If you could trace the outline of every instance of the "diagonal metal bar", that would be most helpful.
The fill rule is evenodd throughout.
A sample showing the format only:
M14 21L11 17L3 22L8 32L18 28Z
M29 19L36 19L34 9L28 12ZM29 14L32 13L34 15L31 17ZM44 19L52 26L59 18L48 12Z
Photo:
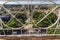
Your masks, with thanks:
M2 24L3 24L1 18L0 19L1 24L0 24L2 28L4 34L5 36L5 32Z
M13 18L7 23L8 24ZM26 11L26 7L25 10L23 13ZM18 13L15 14L15 15L16 16ZM22 8L22 7L21 6L21 8Z
M11 23L11 20L14 18L11 18L7 23L7 25L10 21Z
M55 25L56 25L60 18L60 11L59 14L58 18L55 23L48 27L47 28L47 29L53 27Z
M59 27L59 22L58 20L56 28L54 32L54 35L56 33L56 29L60 28ZM60 10L59 12L59 19L60 17Z
M19 20L12 14L11 14L9 10L7 10L2 4L1 7L3 7L5 10L7 12L12 16L20 23L23 25L23 23Z
M39 21L35 24L35 26L45 19L48 15L52 13L55 9L59 7L60 6L56 6L53 10L52 8L52 11L51 11Z
M52 25L52 22L47 18L47 19ZM38 13L40 10L40 8L38 7L39 8ZM47 11L46 15L48 13ZM43 15L45 15L44 12Z
M49 19L49 18L46 19L49 21L52 25L52 23ZM46 16L48 12L44 14L43 12L43 16L44 15L46 14ZM41 9L39 8L38 6L39 10Z
M8 27L4 22L0 19L1 23L2 24L7 27ZM3 26L2 25L2 27L3 27ZM9 28L10 28L11 27L9 27Z
M19 28L14 28L10 27L7 25L1 20L0 20L2 24L8 28L13 29L20 29L24 27L25 26L23 26ZM2 28L2 30L3 30L3 29Z
M7 26L9 25L4 24L4 22L2 21L5 26L12 29L19 29L23 28L26 24L22 24L23 26L19 28L14 28ZM11 11L5 10L9 12L8 13L14 17L14 18L18 20L13 14L9 13ZM2 6L1 6L1 7L5 8Z
M20 29L24 27L25 25L24 23L23 26L19 28L13 28L8 26L4 24L6 27L13 29ZM16 13L15 17L17 15ZM11 18L10 22L12 20Z
M12 17L7 24L13 19ZM16 16L18 13L15 14L15 15ZM22 7L21 6L21 8L22 8Z
M58 24L59 22L58 20L56 27L57 28L58 28ZM56 28L54 31L54 35L56 32Z

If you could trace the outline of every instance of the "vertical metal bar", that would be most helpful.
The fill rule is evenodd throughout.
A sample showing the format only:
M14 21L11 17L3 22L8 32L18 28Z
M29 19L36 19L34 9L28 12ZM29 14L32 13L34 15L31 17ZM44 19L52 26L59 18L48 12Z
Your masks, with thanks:
M55 35L57 29L55 29L54 32ZM58 24L57 22L56 28L58 28Z
M31 12L33 10L32 5L32 0L31 1L31 11L30 9L31 19L32 21L33 15Z
M47 28L46 31L46 35L48 31L48 30Z
M13 28L12 30L12 36L13 34Z
M21 35L22 33L22 28L21 30Z
M3 32L5 36L5 30L3 28Z

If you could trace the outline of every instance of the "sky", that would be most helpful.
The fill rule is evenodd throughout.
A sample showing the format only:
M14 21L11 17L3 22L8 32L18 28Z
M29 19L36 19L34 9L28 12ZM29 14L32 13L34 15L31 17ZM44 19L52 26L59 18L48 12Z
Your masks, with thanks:
M5 4L54 4L52 2L48 2L40 1L31 1L33 2L29 1L17 1L13 2L9 2ZM60 1L53 1L57 4L60 4ZM0 0L0 4L2 4L6 1L2 1Z

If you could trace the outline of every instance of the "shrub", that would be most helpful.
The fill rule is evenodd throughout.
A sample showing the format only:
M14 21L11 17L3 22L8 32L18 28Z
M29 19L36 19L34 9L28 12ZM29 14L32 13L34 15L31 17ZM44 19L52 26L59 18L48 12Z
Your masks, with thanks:
M21 19L19 20L23 23L25 23L26 19L27 19L25 14L23 13L17 13L16 18Z
M11 27L16 28L23 26L14 19L7 24L7 25Z
M53 24L54 23L56 23L54 22L58 19L57 18L56 14L52 13L50 15L38 24L36 24L40 27L47 27ZM34 21L35 23L35 24L45 16L47 14L44 12L40 12L34 11L33 14L33 20L36 20Z

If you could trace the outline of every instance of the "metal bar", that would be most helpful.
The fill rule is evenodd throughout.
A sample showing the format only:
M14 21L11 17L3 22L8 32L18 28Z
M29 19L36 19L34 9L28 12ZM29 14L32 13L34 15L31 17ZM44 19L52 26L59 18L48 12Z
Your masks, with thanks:
M51 11L39 21L34 25L36 25L42 21L50 14L57 8L60 6L56 6L53 10L52 8L52 11Z
M3 7L6 11L7 12L12 16L20 23L23 25L23 23L17 19L14 15L10 13L10 11L6 9L2 4L1 7Z

